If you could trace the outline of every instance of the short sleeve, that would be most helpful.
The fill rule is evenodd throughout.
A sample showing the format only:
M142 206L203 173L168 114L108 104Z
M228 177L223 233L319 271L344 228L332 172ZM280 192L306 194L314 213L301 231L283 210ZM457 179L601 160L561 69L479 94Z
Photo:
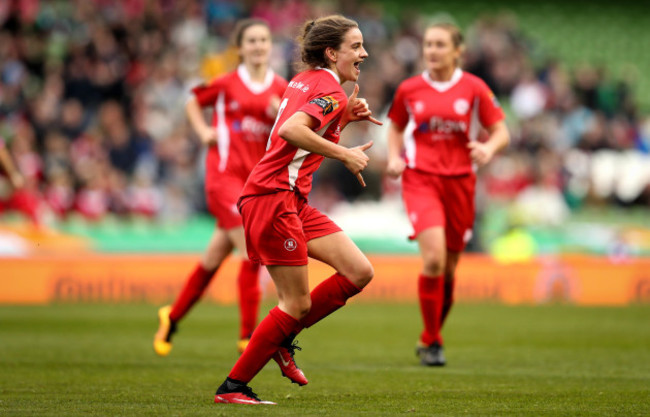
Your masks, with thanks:
M315 130L317 131L328 124L343 112L347 105L347 98L342 91L337 91L314 96L298 110L308 114L319 121L319 125Z
M478 84L479 110L479 117L481 125L485 127L489 127L505 118L504 113L495 95L485 83L481 79Z
M404 128L408 122L409 116L406 105L405 96L403 85L400 85L397 90L394 97L390 108L388 114L388 118L398 126L401 128Z
M206 107L214 105L218 97L220 92L224 89L220 82L214 82L208 85L203 84L196 87L192 89L192 93L201 107Z

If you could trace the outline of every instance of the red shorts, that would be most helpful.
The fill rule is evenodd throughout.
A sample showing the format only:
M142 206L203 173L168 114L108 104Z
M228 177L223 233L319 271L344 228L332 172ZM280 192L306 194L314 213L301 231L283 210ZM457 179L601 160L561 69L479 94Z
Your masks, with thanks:
M463 250L467 242L471 239L475 213L474 201L476 176L472 174L457 176L443 176L424 173L410 169L406 169L402 176L403 197L408 215L414 230L413 239L424 230L433 227L440 226L445 229L446 245L449 250L459 252Z
M227 230L242 226L241 216L237 208L237 203L244 185L245 181L235 176L225 176L218 182L214 181L205 189L207 206L209 211L217 220L218 225L222 230Z
M247 197L238 202L244 225L247 250L249 259L265 265L308 265L308 253L307 244L309 240L341 231L339 227L325 215L309 205L305 199L291 191L281 191L276 193Z

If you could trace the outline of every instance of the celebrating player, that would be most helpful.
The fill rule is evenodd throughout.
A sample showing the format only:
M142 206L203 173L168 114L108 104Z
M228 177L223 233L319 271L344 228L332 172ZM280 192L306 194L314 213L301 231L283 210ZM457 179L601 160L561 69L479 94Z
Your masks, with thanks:
M356 81L360 73L359 66L368 55L363 46L363 38L357 23L342 16L334 15L307 22L300 37L302 62L309 68L292 79L282 99L278 116L270 137L269 149L250 175L238 204L243 219L249 257L266 265L277 289L279 303L259 325L253 334L248 346L216 393L215 403L270 404L258 398L247 384L273 356L284 375L301 386L309 382L293 360L295 345L292 340L304 327L309 327L344 305L347 299L358 293L373 277L374 271L369 261L352 241L326 216L308 205L307 197L311 187L313 175L325 157L339 159L364 185L361 171L367 166L368 158L364 152L373 142L348 149L337 144L341 130L350 122L364 120L379 124L372 116L364 99L357 98L358 85L348 99L340 85L348 81ZM307 257L315 258L332 266L337 272L309 293Z
M238 279L239 304L241 321L238 350L243 351L256 325L261 293L259 286L259 262L247 260L244 233L241 217L235 205L249 173L265 152L266 143L278 109L279 101L288 83L269 68L271 48L271 34L266 22L255 19L246 19L239 22L234 33L234 39L242 62L236 70L216 80L209 85L196 87L186 106L186 111L189 121L201 140L209 149L207 154L205 190L208 207L217 220L217 226L201 260L188 277L184 287L173 305L162 307L159 311L159 328L154 338L154 350L161 356L167 355L172 348L171 339L177 324L188 312L201 296L225 258L236 248L242 258ZM204 119L201 109L209 106L214 108L213 126L209 126Z
M460 254L471 237L474 218L475 168L489 162L496 153L509 143L509 134L504 121L504 114L492 92L482 80L459 69L459 61L463 48L463 37L457 26L443 23L433 25L426 29L423 41L423 53L426 69L423 73L403 81L397 89L389 114L388 159L387 173L395 178L402 175L403 197L407 212L415 233L411 238L417 239L423 262L422 271L418 278L418 293L424 327L416 348L421 364L428 366L445 366L440 330L453 303L454 277ZM485 142L478 141L481 124L490 135ZM405 147L405 159L401 155Z

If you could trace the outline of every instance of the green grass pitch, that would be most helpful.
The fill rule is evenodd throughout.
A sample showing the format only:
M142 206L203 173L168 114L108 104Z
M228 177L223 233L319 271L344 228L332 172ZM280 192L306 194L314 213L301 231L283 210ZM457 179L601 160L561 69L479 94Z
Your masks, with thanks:
M650 416L650 305L615 308L600 308L565 306L506 306L490 304L457 304L445 331L448 366L441 368L422 368L414 357L414 344L421 326L417 305L353 303L297 337L304 350L295 356L311 383L301 388L283 378L273 361L250 383L261 398L278 402L278 406L249 406L212 404L213 394L237 358L235 346L238 314L235 306L198 305L181 325L173 351L167 359L155 356L150 343L157 326L156 307L145 305L94 305L0 306L0 415L74 416L79 415L125 416L442 416Z

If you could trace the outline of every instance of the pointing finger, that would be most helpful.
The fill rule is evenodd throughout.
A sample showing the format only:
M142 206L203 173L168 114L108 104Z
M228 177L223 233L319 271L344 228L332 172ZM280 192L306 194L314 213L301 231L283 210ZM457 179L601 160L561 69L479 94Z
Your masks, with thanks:
M362 187L366 187L366 184L361 174L361 172L360 172L356 174L357 179L361 185Z
M349 97L349 101L355 100L359 91L359 87L358 84L355 84L354 90L353 92Z

